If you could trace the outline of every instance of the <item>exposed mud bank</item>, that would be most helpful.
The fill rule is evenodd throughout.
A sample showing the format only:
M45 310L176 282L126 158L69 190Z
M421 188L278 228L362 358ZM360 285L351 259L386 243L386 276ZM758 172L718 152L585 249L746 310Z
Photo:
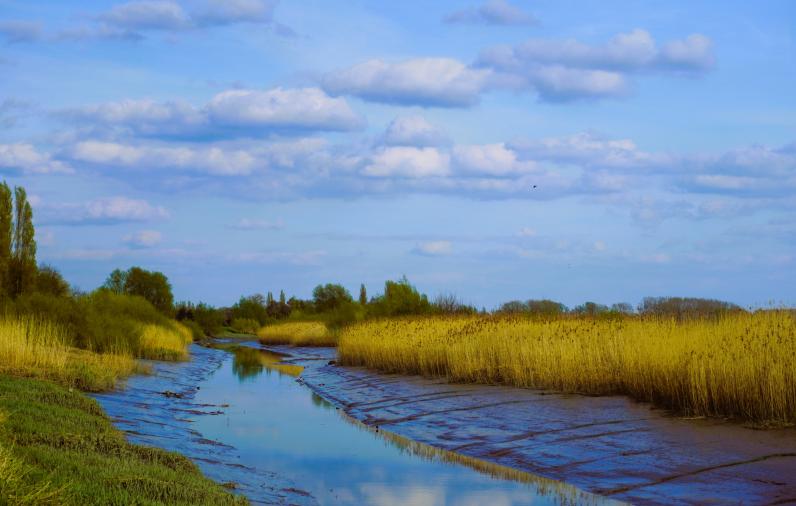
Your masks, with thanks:
M334 366L335 349L268 347L292 357L286 360L306 367L299 380L357 420L373 427L381 427L407 438L461 454L573 484L588 491L633 503L703 504L708 503L779 504L796 503L796 429L757 430L718 420L694 420L678 418L622 397L595 397L555 394L506 387L448 384L439 380L379 374L360 368Z

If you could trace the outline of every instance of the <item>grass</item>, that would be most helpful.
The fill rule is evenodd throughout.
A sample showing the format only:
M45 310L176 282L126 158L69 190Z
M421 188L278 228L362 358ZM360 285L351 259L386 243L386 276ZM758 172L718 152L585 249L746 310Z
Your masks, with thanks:
M112 388L118 380L142 369L131 356L119 354L98 354L73 348L68 345L68 338L63 328L54 323L30 317L9 317L0 321L0 373L49 380L71 387L94 391Z
M444 377L451 381L509 385L597 395L623 394L692 416L729 417L763 424L786 425L796 423L796 318L788 311L761 311L728 315L719 319L681 322L665 319L628 318L613 320L563 318L547 321L518 317L465 317L375 320L348 327L341 332L338 352L340 364L366 366L386 372Z
M271 345L286 344L296 346L336 346L338 341L336 332L330 331L325 323L313 321L298 321L294 322L277 323L265 326L260 329L257 334L261 343L267 345Z
M139 352L140 356L151 359L160 360L187 360L188 356L188 351L187 346L193 342L193 333L188 327L176 322L171 322L171 325L165 326L153 324L144 325L141 330L141 335L139 343Z
M121 432L115 429L96 402L82 394L51 383L27 378L16 378L0 375L0 504L45 504L72 505L129 504L172 504L183 505L206 504L246 504L245 499L230 494L220 486L204 477L192 462L181 455L154 448L139 446L128 443Z

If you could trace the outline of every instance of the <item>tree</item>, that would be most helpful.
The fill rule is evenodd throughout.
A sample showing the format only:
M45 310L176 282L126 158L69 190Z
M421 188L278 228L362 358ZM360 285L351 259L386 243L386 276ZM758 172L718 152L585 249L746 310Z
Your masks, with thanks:
M36 275L36 251L35 232L32 220L32 208L27 200L26 191L21 187L14 187L14 207L15 213L13 227L13 248L9 269L10 294L15 297L34 288Z
M241 297L239 301L230 310L230 319L249 319L257 321L260 325L264 325L268 320L269 316L268 312L267 299L260 294L256 294L248 297Z
M70 291L70 286L56 269L48 265L43 265L38 268L36 275L36 282L35 287L37 292L49 295L60 297L69 295Z
M123 271L117 268L109 274L104 283L103 287L117 294L123 294L125 291L125 287L127 276L127 271Z
M280 294L279 301L280 306L282 306L286 305L286 297L284 291L285 290L280 290Z
M155 271L148 271L138 267L131 267L126 273L124 277L124 282L123 293L130 295L137 295L142 297L148 301L163 314L170 315L173 309L173 297L170 283L167 278L163 273Z
M384 294L374 299L370 306L370 311L373 315L380 316L389 316L428 314L431 310L431 306L426 295L418 292L416 288L409 283L408 279L404 276L399 281L386 281Z
M332 311L347 302L352 302L353 300L350 294L345 288L338 284L317 285L313 291L313 297L316 310L320 312Z
M360 288L359 299L359 303L364 307L367 303L367 295L366 288L364 284L361 284Z
M11 259L13 212L12 193L7 183L4 180L0 186L0 293L10 293L9 278L9 271Z

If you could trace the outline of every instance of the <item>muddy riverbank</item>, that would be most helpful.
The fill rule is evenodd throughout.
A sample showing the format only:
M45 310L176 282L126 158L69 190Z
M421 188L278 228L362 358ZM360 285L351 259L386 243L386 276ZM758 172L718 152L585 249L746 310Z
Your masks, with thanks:
M305 367L300 381L354 418L371 427L385 429L412 440L471 457L573 484L580 488L612 498L636 503L701 504L710 503L777 504L796 503L796 429L758 430L719 420L680 419L623 397L593 397L554 394L498 386L452 385L439 380L379 374L362 369L334 366L334 349L271 347L277 351L291 354L290 362Z

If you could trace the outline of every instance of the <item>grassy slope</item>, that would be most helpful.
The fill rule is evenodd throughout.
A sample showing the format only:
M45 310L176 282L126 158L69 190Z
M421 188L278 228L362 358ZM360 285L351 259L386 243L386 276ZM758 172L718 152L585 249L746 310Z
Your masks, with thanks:
M121 432L114 428L97 403L81 393L44 381L0 376L0 504L186 504L246 504L245 499L233 496L203 475L190 460L178 454L128 443Z

